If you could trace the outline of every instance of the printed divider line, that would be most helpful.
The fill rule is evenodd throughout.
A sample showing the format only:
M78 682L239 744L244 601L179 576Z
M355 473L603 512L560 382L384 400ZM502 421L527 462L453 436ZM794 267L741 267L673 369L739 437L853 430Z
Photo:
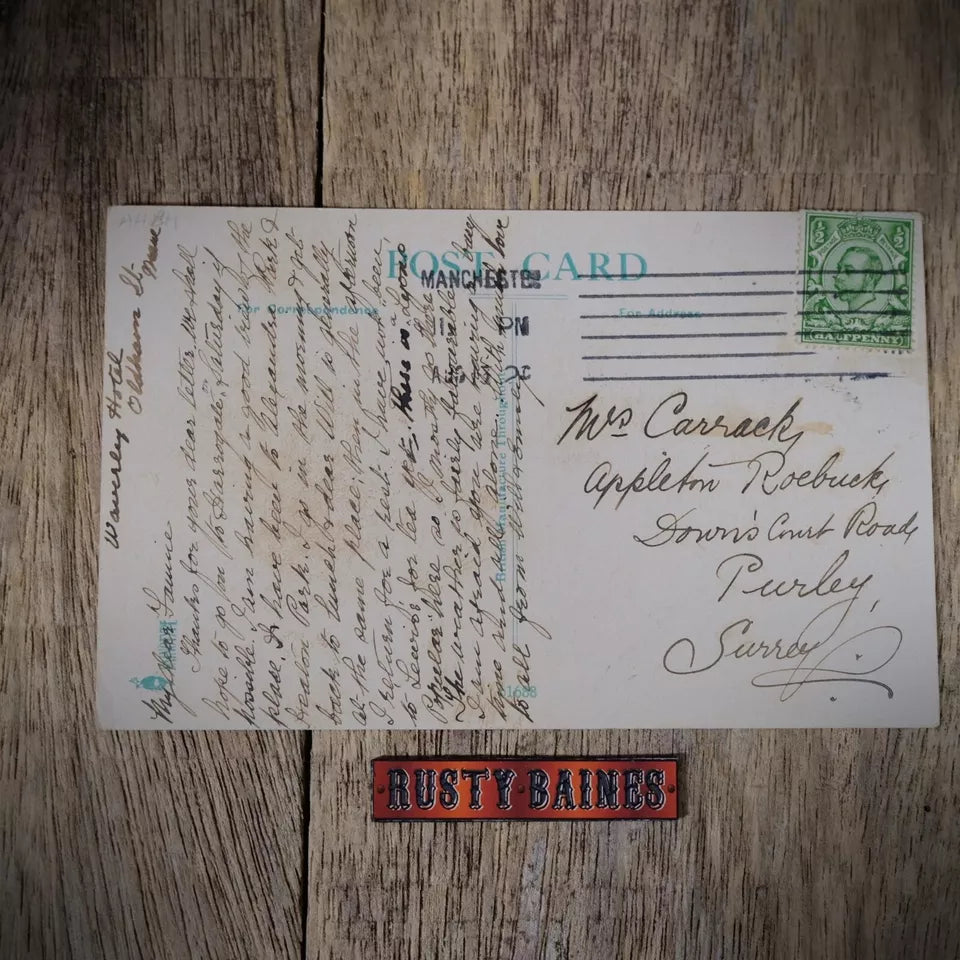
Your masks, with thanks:
M577 274L575 280L620 280L654 278L703 278L726 277L783 276L799 276L822 275L833 276L841 273L849 275L892 276L898 274L897 270L875 270L869 269L840 271L836 269L828 270L811 269L787 270L764 269L760 270L680 272L664 272L616 274Z
M768 296L788 296L801 295L805 292L788 289L779 290L758 290L692 291L601 293L581 293L577 296L582 299L670 298L719 297Z
M592 299L665 298L726 297L801 296L808 295L809 291L788 289L782 290L693 291L655 292L599 293L594 294L588 293L577 294L580 299ZM904 295L908 292L902 288L897 288L887 291L880 291L885 295Z
M914 311L906 310L861 310L849 309L835 309L828 312L834 315L846 315L855 314L861 316L911 316ZM802 310L797 312L798 315L805 316L822 315L825 311L815 310Z
M730 353L731 352L709 353L663 354L629 355L587 355L580 358L585 361L596 360L659 360L692 359L749 358L761 358L815 355L819 351L806 350L804 351L786 351L780 352L774 351Z
M798 329L793 331L747 332L668 333L664 334L589 334L581 335L580 340L660 340L683 339L753 338L787 337L791 335L799 337L810 336L819 331ZM911 333L910 328L886 328L875 333L890 336L900 336ZM783 351L772 355L787 355Z
M884 328L879 330L867 331L850 331L856 334L867 333L871 333L887 335L908 334L912 332L910 327L906 328ZM823 333L829 333L832 331L814 328L792 331L797 336L809 335L820 332Z
M651 315L597 314L581 314L579 319L700 319L733 317L738 318L747 317L770 318L790 315L790 311L734 311L730 312L687 313L681 312L665 316Z
M801 316L812 316L823 315L824 311L816 310L800 310L793 314L789 311L778 311L768 312L764 311L702 312L680 311L670 314L580 314L579 319L661 320L666 319L703 319L733 317L735 318L750 317L769 318L792 315ZM829 312L833 315L883 316L895 317L900 316L912 316L912 310L868 310L834 309Z
M851 378L855 380L885 378L891 376L888 372L865 371L844 371L842 372L783 372L761 373L705 374L629 376L589 376L581 378L585 382L625 381L673 381L696 380L757 379L796 378Z
M749 332L682 333L652 334L603 334L581 335L581 340L596 340L667 339L694 339L761 337L784 337L790 335L784 331L764 331L760 332L752 331Z

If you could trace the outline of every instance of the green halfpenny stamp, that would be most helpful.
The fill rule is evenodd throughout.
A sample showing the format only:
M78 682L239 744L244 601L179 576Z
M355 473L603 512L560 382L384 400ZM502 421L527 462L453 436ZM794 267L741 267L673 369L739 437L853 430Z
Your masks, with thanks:
M807 212L805 224L804 287L801 340L816 343L910 349L912 340L912 293L914 226L912 219L853 214Z

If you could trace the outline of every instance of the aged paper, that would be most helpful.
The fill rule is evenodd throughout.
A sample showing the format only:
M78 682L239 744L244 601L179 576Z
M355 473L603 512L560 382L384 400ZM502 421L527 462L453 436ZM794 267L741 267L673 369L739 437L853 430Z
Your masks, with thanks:
M921 221L911 214L797 213L602 213L119 207L108 212L97 703L102 724L120 728L289 728L913 726L939 721Z

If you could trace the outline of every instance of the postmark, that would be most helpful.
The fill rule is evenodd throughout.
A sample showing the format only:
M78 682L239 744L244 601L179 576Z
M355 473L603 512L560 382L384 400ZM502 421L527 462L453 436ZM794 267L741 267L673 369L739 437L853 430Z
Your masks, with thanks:
M800 335L802 341L824 344L853 345L905 350L912 346L914 223L910 218L854 214L807 212L805 222L804 245L804 288Z

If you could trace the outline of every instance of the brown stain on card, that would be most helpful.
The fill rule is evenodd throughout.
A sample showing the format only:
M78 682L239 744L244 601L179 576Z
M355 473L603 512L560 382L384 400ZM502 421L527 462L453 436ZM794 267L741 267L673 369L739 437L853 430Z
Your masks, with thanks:
M799 429L806 433L819 434L817 435L829 436L833 434L834 429L832 424L822 421L813 421L798 425Z

